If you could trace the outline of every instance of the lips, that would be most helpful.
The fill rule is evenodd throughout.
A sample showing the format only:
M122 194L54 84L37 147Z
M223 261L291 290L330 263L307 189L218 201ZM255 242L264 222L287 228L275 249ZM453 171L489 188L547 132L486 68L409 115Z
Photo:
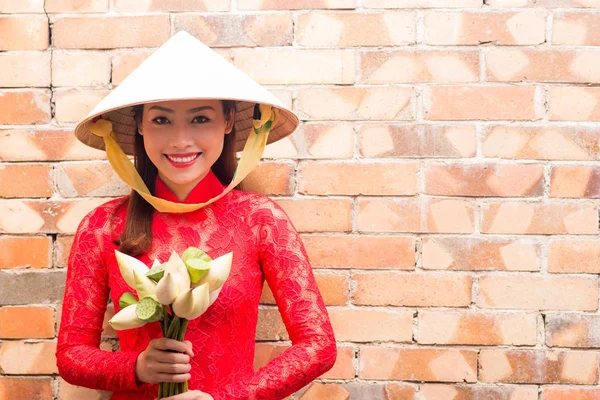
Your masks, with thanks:
M186 153L184 154L171 154L169 155L165 154L166 159L173 165L176 167L181 167L181 168L189 166L193 164L199 157L203 153Z

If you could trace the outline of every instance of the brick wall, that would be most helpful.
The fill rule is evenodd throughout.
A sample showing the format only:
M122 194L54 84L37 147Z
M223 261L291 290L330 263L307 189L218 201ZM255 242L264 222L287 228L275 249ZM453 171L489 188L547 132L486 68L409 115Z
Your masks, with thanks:
M72 127L156 47L181 28L191 32L274 92L302 118L301 127L291 138L268 147L265 162L247 180L252 189L272 196L284 207L302 233L339 342L338 362L321 380L294 396L298 399L534 400L598 399L600 345L598 208L600 185L600 0L411 0L409 0L0 0L0 399L106 399L108 394L72 387L57 376L54 355L67 256L76 227L83 216L99 204L129 192L109 168L103 153L83 146L74 139ZM257 338L256 367L266 364L290 343L267 288ZM117 347L114 331L106 330L102 346L109 351Z

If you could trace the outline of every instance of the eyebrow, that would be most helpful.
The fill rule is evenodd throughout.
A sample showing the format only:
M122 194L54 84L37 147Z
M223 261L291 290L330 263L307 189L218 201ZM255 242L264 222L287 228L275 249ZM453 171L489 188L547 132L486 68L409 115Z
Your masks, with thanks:
M194 108L187 111L187 113L193 113L205 110L211 110L215 111L215 109L211 106L203 106L195 108ZM155 109L169 113L174 113L174 110L164 107L156 105L151 107L150 107L148 111Z

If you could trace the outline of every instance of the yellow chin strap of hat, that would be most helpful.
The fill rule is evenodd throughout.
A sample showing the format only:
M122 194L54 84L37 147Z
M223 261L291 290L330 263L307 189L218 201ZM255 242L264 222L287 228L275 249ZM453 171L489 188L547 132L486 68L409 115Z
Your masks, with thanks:
M95 135L103 138L108 159L111 165L120 178L154 207L158 212L171 213L182 213L194 211L210 204L224 196L243 180L258 163L265 148L270 130L276 125L279 118L279 110L269 105L259 104L255 109L252 124L252 128L245 145L232 181L221 194L204 203L186 204L172 202L153 196L146 185L133 164L118 144L110 121L101 119L94 123L90 123L87 128Z

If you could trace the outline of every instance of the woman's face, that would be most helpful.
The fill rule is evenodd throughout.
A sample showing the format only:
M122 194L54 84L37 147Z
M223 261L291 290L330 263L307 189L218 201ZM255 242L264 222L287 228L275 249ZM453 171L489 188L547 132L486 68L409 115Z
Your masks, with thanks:
M144 105L142 117L138 129L144 140L144 147L149 158L157 168L159 176L177 197L182 201L188 196L191 191L207 174L222 152L224 143L224 135L229 134L232 130L234 119L233 113L225 118L221 101L217 100L179 100L152 103Z

